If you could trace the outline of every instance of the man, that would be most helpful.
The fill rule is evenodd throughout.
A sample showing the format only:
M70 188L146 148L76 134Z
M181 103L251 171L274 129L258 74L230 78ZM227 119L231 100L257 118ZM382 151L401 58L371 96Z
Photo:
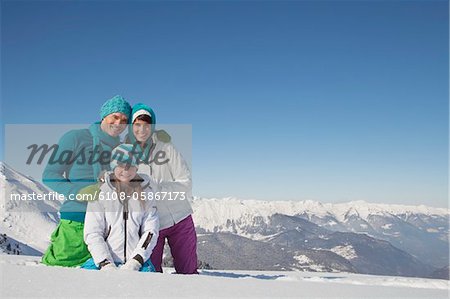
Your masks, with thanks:
M111 151L120 143L120 135L125 129L130 118L131 110L130 104L120 96L116 96L103 104L100 110L101 122L92 124L88 129L72 130L63 135L58 144L58 149L52 154L52 161L47 164L43 174L43 182L51 189L65 196L66 200L60 208L60 223L51 236L51 242L42 259L42 263L47 265L72 267L81 265L91 257L83 240L84 221L87 202L79 199L83 195L95 195L98 189L97 180L103 170L109 170L109 160Z

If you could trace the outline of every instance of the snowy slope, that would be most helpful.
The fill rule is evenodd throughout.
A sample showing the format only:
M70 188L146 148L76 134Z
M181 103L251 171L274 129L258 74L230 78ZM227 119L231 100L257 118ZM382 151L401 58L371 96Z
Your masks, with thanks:
M169 274L172 270L166 268L164 274L154 273L142 273L119 271L107 272L55 267L48 267L38 264L38 258L23 256L0 256L0 272L2 276L3 285L2 294L4 298L20 297L140 297L165 298L169 297L196 298L215 298L219 297L232 298L238 297L259 298L265 297L334 298L448 298L449 292L449 283L444 280L438 280L364 275L341 273L276 272L268 271L226 271L204 270L198 275L177 275Z
M10 237L5 234L0 234L0 254L26 255L35 256L40 256L43 254L42 253L29 246L22 243Z
M43 194L49 192L43 185L31 178L17 172L4 163L0 161L0 184L1 188L0 205L0 233L5 234L34 248L42 252L47 246L51 232L54 230L59 219L58 213L60 202L56 201L41 201L43 200L26 201L10 200L10 194Z

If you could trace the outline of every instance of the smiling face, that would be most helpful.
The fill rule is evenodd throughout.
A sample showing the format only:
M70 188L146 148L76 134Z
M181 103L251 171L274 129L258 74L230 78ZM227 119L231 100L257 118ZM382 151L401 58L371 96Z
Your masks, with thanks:
M128 119L126 115L122 113L116 112L118 113L113 113L108 115L102 120L101 125L101 129L105 132L111 136L116 137L118 136L125 130Z
M114 173L115 177L120 181L124 183L127 183L131 181L136 175L137 171L137 167L133 166L128 167L126 164L119 164L116 168L115 166Z
M133 133L137 141L142 143L147 141L151 135L151 124L139 119L137 119L133 124Z

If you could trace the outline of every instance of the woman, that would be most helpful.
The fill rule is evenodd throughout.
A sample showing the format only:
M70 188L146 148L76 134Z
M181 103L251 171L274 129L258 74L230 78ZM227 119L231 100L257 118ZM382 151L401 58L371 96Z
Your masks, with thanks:
M150 176L152 181L152 189L157 191L154 195L154 201L159 215L160 229L158 240L151 256L151 261L155 267L157 272L162 272L162 258L166 238L171 252L176 273L183 274L197 274L197 238L192 216L193 211L189 201L192 197L191 192L192 183L190 170L182 156L174 147L172 143L160 141L154 133L156 120L155 114L151 108L144 104L139 103L132 108L132 119L127 142L134 145L140 161L138 172Z

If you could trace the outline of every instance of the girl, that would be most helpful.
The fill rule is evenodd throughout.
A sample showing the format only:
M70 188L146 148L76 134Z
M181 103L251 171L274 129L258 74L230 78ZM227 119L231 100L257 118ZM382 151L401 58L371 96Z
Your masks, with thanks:
M121 269L148 272L155 270L149 259L152 251L156 244L159 233L159 223L155 208L149 199L152 192L149 181L149 177L145 175L137 175L137 160L133 157L132 144L121 144L111 152L111 172L106 172L104 176L104 182L100 189L98 200L89 202L85 220L84 239L92 256L82 267L88 269L117 269L118 265Z
M179 152L175 149L170 140L162 141L157 136L154 129L156 118L152 109L144 104L136 104L132 111L132 125L129 130L128 142L134 145L140 160L139 173L144 173L150 176L156 192L166 193L171 200L161 198L155 201L160 221L160 230L158 240L151 256L151 262L155 265L156 271L162 272L162 258L165 242L167 238L171 253L176 273L187 274L197 274L197 254L196 250L197 242L196 232L191 215L193 211L189 202L192 198L191 191L192 184L190 171L185 161Z

